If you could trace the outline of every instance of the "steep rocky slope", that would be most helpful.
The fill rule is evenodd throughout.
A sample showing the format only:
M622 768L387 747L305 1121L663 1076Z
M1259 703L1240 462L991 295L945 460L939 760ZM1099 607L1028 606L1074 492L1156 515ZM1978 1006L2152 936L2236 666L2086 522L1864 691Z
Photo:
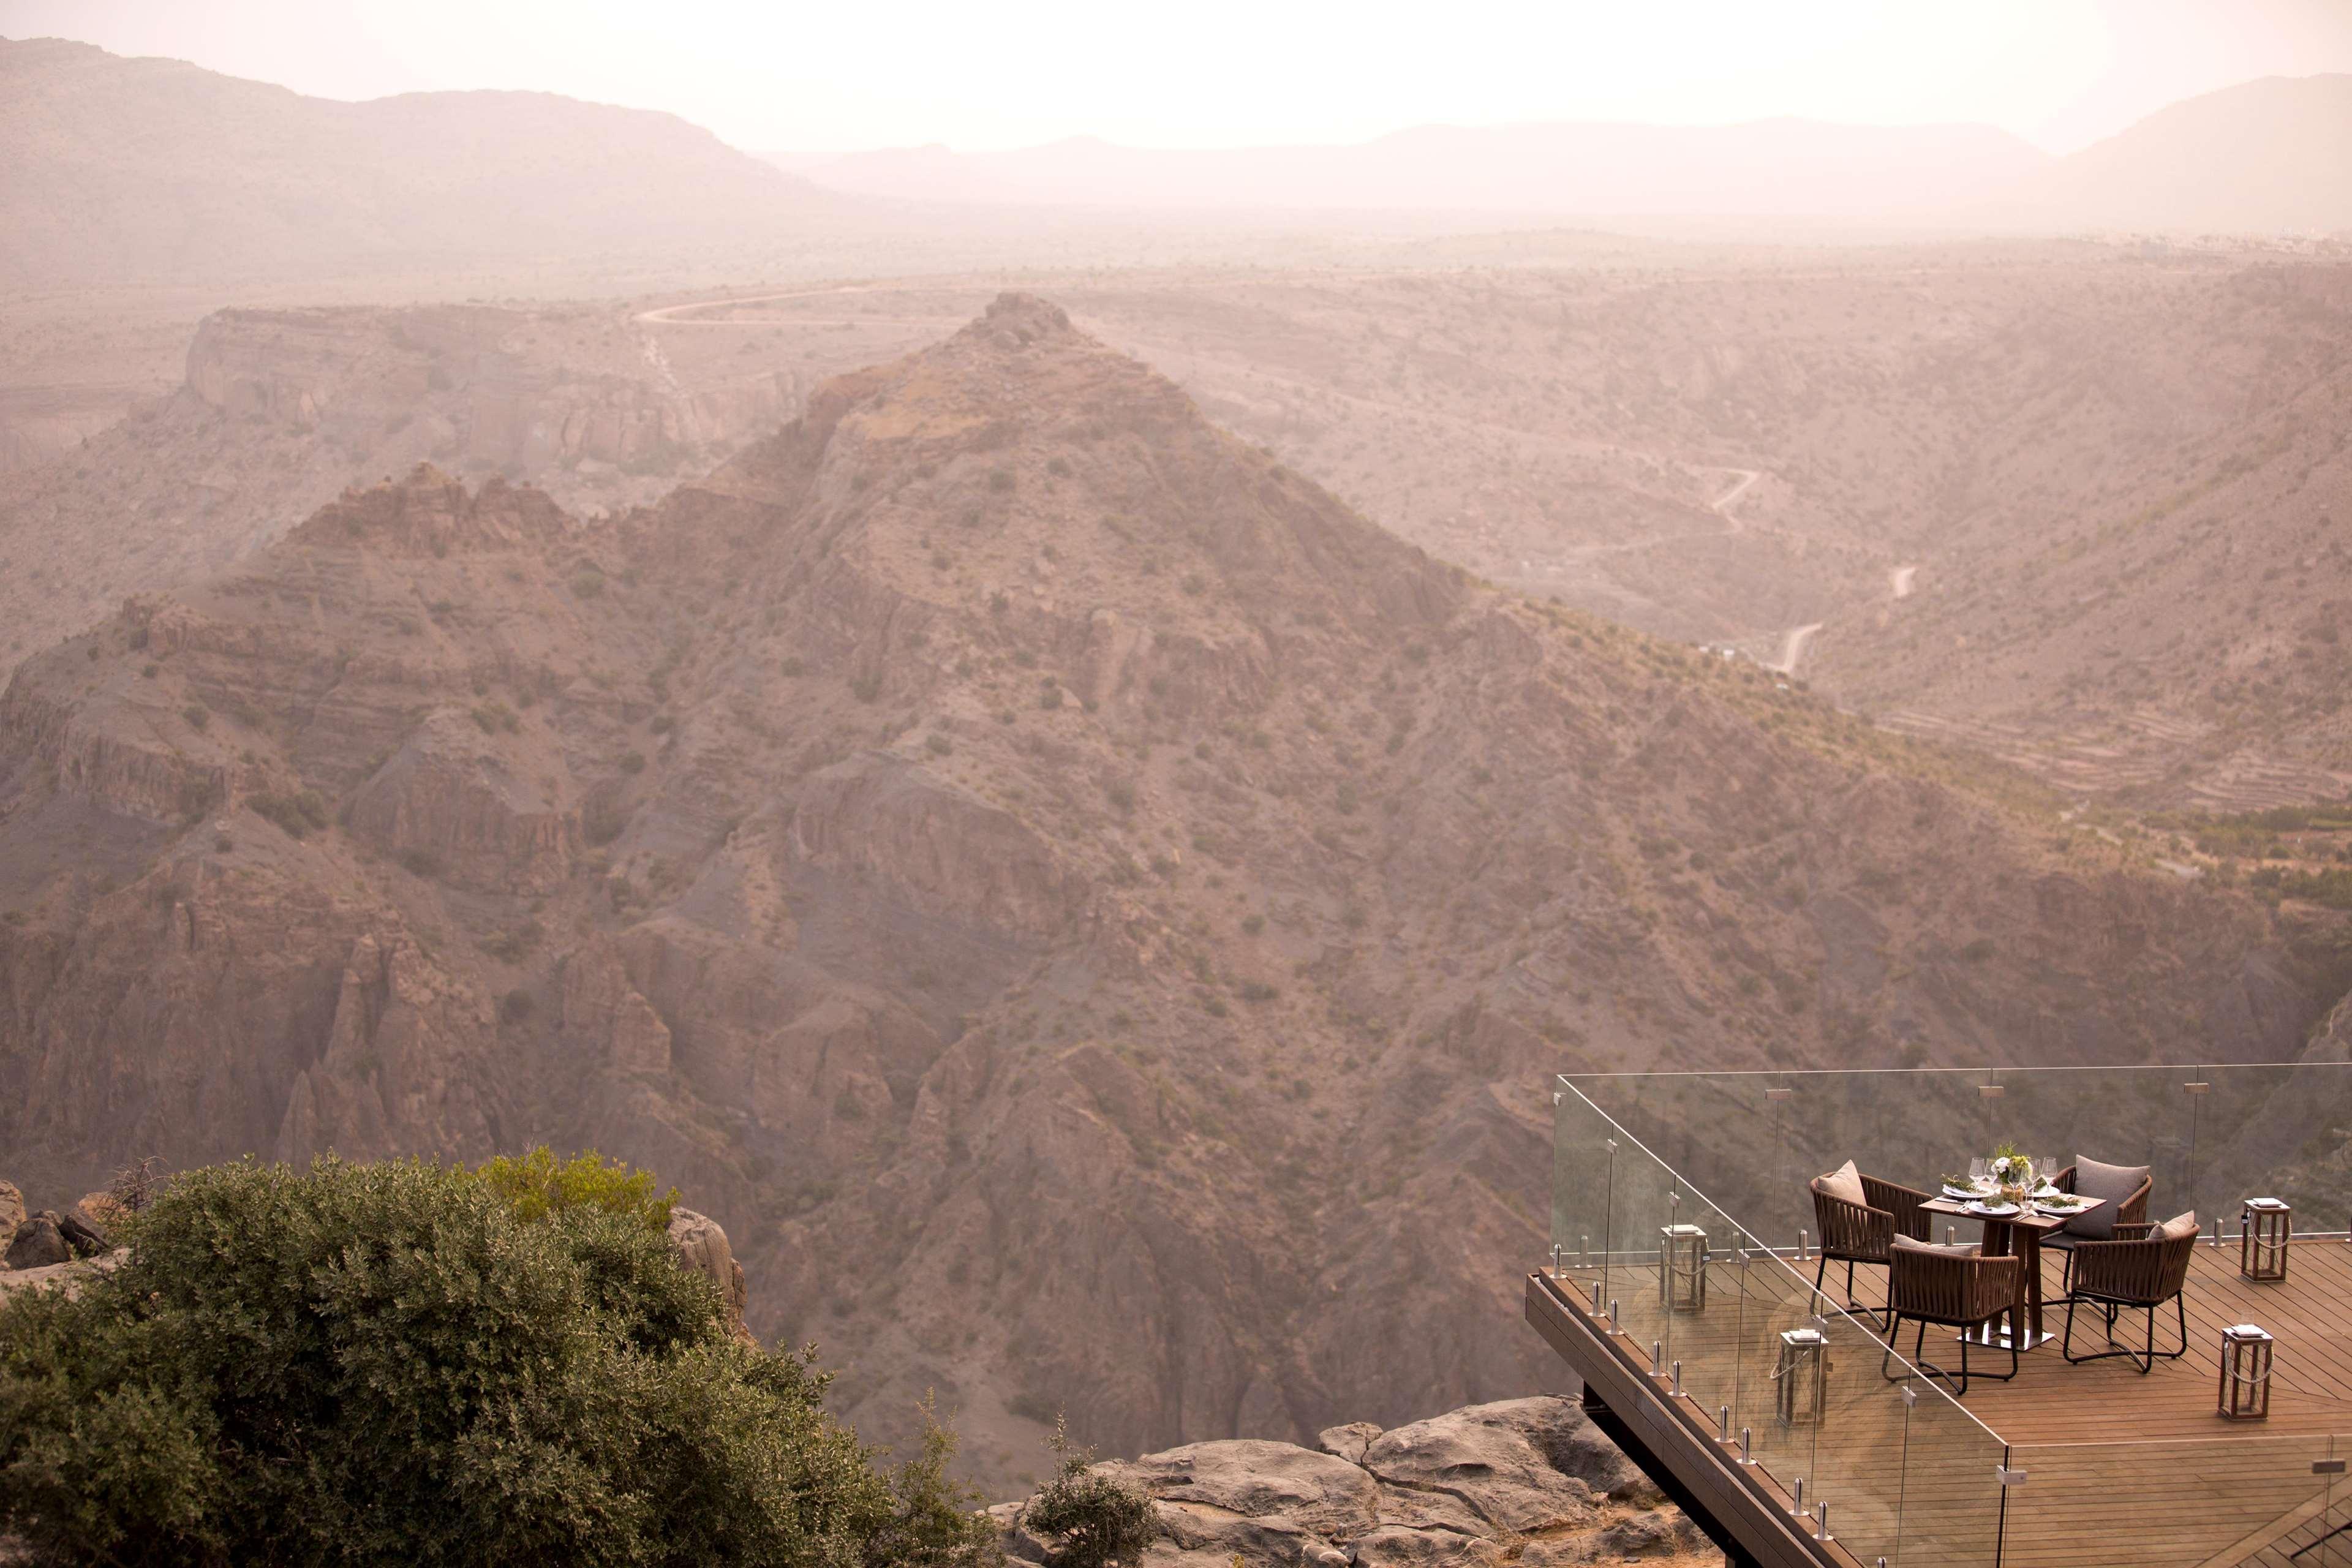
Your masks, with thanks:
M1380 531L1272 458L1209 426L1176 388L1034 299L1010 295L938 347L817 388L803 417L652 507L592 521L496 479L472 490L430 469L341 498L228 576L152 597L21 668L0 703L0 1137L29 1180L82 1185L135 1152L191 1159L593 1142L703 1195L751 1276L756 1329L857 1347L842 1391L863 1431L902 1433L927 1387L959 1415L982 1477L1021 1473L1052 1410L1116 1452L1235 1433L1282 1437L1539 1385L1546 1358L1517 1321L1515 1270L1541 1250L1549 1070L1575 1066L2273 1057L2344 989L2322 937L2236 895L2137 873L2046 819L1938 779L1940 763L1759 674L1499 594Z
M2066 785L2214 810L2243 810L2352 793L2352 650L2344 641L2352 580L2352 381L2344 353L2352 337L2352 268L2257 268L2199 286L2152 277L2151 304L2202 346L2194 355L2169 355L2173 333L2136 347L2112 323L2045 321L2024 354L2057 374L2020 374L2013 410L1989 426L1943 529L1919 540L1916 590L1868 614L1833 618L1816 644L1819 675L1845 694L1918 730L1942 729L2020 757Z
M330 501L355 476L397 475L427 459L460 478L530 480L575 512L647 501L796 413L815 379L844 367L841 349L785 362L756 342L726 342L723 353L698 353L695 340L665 346L615 307L425 307L215 311L188 342L182 384L50 462L14 477L0 496L0 669L102 616L130 593L173 586L219 572Z
M2169 806L2239 809L2335 796L2352 787L2352 729L2341 621L2352 485L2343 449L2352 334L2352 268L2122 247L2006 245L1801 257L1755 252L1657 268L1326 280L1280 277L1211 290L1102 286L1068 298L1090 326L1179 371L1208 408L1439 553L1497 580L1679 639L1735 642L1762 659L1781 654L1789 628L1821 622L1798 671L1861 710L1924 733L1963 738L2071 788Z

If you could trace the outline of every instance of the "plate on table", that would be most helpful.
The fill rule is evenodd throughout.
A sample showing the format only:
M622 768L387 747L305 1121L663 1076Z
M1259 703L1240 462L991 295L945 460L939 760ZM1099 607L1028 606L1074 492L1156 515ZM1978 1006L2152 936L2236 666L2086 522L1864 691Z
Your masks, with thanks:
M2005 1202L1990 1202L1976 1200L1967 1204L1964 1208L1967 1213L1977 1217L2001 1218L2015 1216L2019 1212L2017 1205Z
M2047 1217L2064 1219L2079 1215L2091 1205L2082 1199L2069 1197L2061 1199L2036 1198L2033 1205L2036 1212Z
M1942 1178L1941 1195L1948 1199L1962 1201L1972 1201L1983 1197L1992 1190L1988 1186L1979 1186L1967 1181L1946 1176Z

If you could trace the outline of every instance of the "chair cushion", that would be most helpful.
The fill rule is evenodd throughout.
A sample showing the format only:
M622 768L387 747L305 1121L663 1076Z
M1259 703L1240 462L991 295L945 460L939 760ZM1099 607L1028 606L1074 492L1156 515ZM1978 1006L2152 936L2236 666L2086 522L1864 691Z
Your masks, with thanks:
M2148 1239L2170 1241L2200 1236L2200 1228L2197 1215L2191 1210L2167 1221L2150 1231Z
M2081 1198L2102 1200L2098 1206L2069 1219L2064 1227L2069 1234L2089 1239L2111 1239L2121 1204L2148 1180L2151 1168L2110 1165L2078 1156L2075 1168L2074 1192Z
M1850 1159L1835 1171L1825 1173L1819 1178L1821 1190L1828 1195L1858 1206L1869 1206L1856 1163Z
M1892 1239L1891 1246L1893 1250L1919 1254L1963 1257L1974 1257L1980 1253L1980 1245L1974 1243L1931 1243L1919 1241L1899 1234Z

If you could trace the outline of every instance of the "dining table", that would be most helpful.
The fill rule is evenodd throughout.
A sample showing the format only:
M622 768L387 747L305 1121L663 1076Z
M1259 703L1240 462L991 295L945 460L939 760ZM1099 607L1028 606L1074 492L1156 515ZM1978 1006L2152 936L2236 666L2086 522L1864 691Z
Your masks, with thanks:
M2023 1261L2024 1295L2005 1315L1987 1324L1976 1342L2023 1352L2033 1350L2055 1337L2043 1328L2043 1299L2041 1266L2041 1243L2044 1237L2062 1228L2072 1219L2097 1209L2105 1200L2086 1200L2063 1215L2039 1213L2030 1200L2007 1215L1979 1213L1972 1201L1939 1194L1920 1205L1920 1211L1953 1218L1976 1220L1984 1226L1982 1251L1987 1257L2017 1256Z

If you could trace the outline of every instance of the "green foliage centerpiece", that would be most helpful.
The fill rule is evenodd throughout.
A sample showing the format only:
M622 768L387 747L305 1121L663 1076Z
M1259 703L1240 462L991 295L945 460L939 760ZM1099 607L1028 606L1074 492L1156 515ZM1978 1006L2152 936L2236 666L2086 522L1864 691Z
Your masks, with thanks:
M2005 1141L1997 1147L1988 1163L1988 1169L1999 1190L1999 1195L2002 1201L2022 1207L2035 1183L2035 1174L2032 1161L2021 1152L2013 1142Z

